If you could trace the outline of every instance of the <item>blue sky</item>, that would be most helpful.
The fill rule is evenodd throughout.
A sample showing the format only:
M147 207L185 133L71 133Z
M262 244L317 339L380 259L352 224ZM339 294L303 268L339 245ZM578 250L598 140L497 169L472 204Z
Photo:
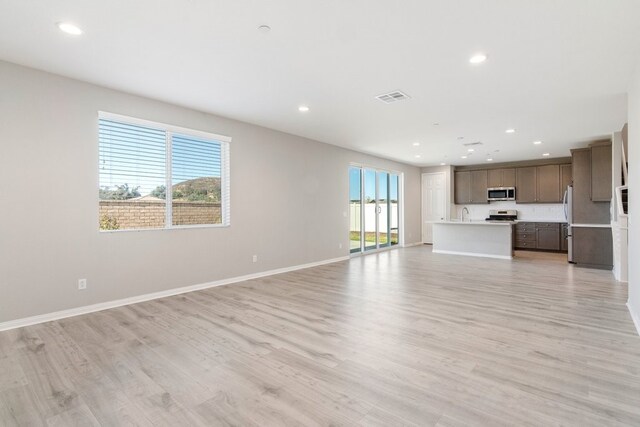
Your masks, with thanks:
M376 173L375 170L365 169L364 175L365 195L365 200L368 196L371 200L375 198L375 191L376 175L380 185L379 190L379 197L383 199L387 190L387 181L386 179L387 173L381 172ZM351 167L349 172L350 190L349 188L350 200L355 200L360 199L360 168ZM391 182L389 198L392 200L398 200L398 175L391 174Z
M140 195L146 195L157 187L166 184L166 132L162 130L127 124L104 119L100 119L99 138L99 147L100 187L108 187L112 189L117 185L128 184L130 188L139 187ZM221 177L221 144L218 142L185 135L172 134L172 185L191 179L202 177Z

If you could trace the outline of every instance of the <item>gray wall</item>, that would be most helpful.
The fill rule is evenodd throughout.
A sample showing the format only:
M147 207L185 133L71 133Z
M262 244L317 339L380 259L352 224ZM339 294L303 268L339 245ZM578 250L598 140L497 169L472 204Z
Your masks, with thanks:
M640 331L640 266L638 262L640 258L640 63L639 63L632 81L628 97L628 112L629 186L629 215L628 219L629 227L628 233L629 245L629 251L628 256L629 262L628 303L630 311L635 318L636 324Z
M0 322L66 309L348 255L348 170L349 161L403 172L405 179L405 243L420 242L420 169L248 124L96 86L0 61L0 293ZM108 233L98 233L97 114L99 110L231 136L231 227ZM88 278L88 290L77 291L78 278ZM252 254L259 255L259 263L252 263Z

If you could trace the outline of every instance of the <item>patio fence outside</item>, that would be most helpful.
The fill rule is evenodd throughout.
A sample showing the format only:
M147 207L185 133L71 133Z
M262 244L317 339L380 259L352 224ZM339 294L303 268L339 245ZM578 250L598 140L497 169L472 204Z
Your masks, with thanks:
M100 200L99 205L99 214L101 229L130 229L163 228L165 224L165 201L161 199L151 200L142 200L131 199L127 200ZM173 225L188 225L221 224L221 204L208 202L173 201L172 221ZM110 226L104 227L107 222Z

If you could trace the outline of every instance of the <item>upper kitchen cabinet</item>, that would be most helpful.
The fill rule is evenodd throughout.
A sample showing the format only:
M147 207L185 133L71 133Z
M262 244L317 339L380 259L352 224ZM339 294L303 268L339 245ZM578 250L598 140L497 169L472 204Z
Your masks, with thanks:
M538 166L536 175L537 181L536 191L537 191L536 201L540 203L558 203L562 201L562 197L560 193L560 165L546 165L544 166Z
M572 157L573 196L572 223L587 224L605 224L610 222L610 203L594 202L592 198L592 154L595 155L590 148L571 149ZM606 181L607 185L611 185L611 174Z
M571 185L572 181L572 168L571 164L560 165L561 192L562 196L563 195L568 186Z
M609 142L608 144L594 145L591 148L591 200L595 202L610 202L612 197L612 146Z
M516 203L537 203L537 167L533 166L531 167L525 167L517 168L516 175Z
M561 191L562 185L561 167L568 166L570 172L570 165L565 165L551 164L553 165L534 166L517 168L516 175L516 203L561 203L563 192ZM570 175L566 178L570 180Z
M455 204L466 204L471 202L471 189L470 185L471 181L471 173L468 171L464 171L460 172L455 172L454 177L454 196Z
M471 171L471 203L488 203L487 196L487 186L488 170L478 170L476 171Z
M487 171L487 180L489 188L500 187L516 187L516 172L515 168L491 169Z
M456 204L484 204L488 203L487 198L487 170L479 170L477 171L457 171L454 175L454 185L455 193L454 198Z

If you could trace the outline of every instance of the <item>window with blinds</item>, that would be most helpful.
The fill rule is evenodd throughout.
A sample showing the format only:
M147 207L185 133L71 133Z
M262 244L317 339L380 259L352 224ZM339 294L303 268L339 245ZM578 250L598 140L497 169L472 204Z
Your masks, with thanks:
M100 112L99 124L99 230L126 230L202 226L226 226L230 224L229 190L229 138Z

